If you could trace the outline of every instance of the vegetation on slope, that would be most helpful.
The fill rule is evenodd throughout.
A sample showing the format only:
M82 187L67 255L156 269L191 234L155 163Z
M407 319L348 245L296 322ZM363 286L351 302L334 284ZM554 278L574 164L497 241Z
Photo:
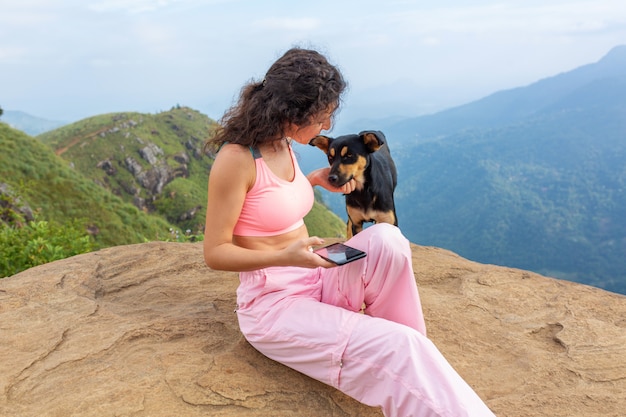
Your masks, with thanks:
M476 261L517 267L626 293L626 141L626 80L610 78L591 82L525 119L505 127L463 130L440 138L425 138L412 144L405 142L403 151L395 153L401 175L397 196L400 221L408 237L414 242L447 248Z
M188 107L177 106L168 111L154 115L135 113L121 113L96 116L38 136L40 140L53 148L54 152L73 165L76 170L119 197L147 212L156 214L181 229L195 234L202 233L205 221L205 209L208 186L208 179L214 155L206 155L203 150L204 143L217 126L215 121ZM305 220L311 233L327 236L335 236L342 222L319 202L315 209Z
M18 218L13 209L6 209L7 217L17 221L0 221L0 252L8 263L0 275L12 274L23 268L98 248L156 240L183 240L202 237L209 175L213 157L202 152L203 142L215 126L215 122L191 109L177 106L170 111L154 115L135 113L120 113L95 116L33 138L0 122L0 181L9 192L2 194L5 208L18 201L34 211L33 219ZM321 197L316 193L317 200L312 212L304 219L311 234L326 237L344 236L345 224L321 202ZM25 248L37 247L37 254Z
M172 225L161 218L144 213L131 204L125 202L69 167L67 162L58 157L46 146L37 140L0 122L0 177L24 203L31 207L38 215L40 220L53 221L59 224L68 224L74 221L83 222L92 234L96 247L119 245L166 238Z
M216 124L207 117L187 108L175 108L170 111L152 115L136 113L118 113L95 116L38 136L41 141L51 147L56 154L68 162L75 170L118 197L141 210L162 217L183 230L189 229L194 233L200 232L204 224L204 217L198 207L203 205L207 194L207 175L213 160L202 153L203 142Z

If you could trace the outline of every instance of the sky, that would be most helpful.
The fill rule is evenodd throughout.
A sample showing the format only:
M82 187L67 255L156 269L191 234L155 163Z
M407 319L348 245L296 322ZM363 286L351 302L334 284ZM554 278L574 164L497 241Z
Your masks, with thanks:
M189 106L217 120L233 102L245 82L261 79L272 62L293 45L317 49L341 69L350 86L337 119L345 121L361 118L417 116L464 104L503 89L516 88L599 60L615 46L626 44L626 0L415 1L321 0L303 2L274 0L0 0L0 107L51 120L69 122L100 114L125 111L157 113L179 105Z

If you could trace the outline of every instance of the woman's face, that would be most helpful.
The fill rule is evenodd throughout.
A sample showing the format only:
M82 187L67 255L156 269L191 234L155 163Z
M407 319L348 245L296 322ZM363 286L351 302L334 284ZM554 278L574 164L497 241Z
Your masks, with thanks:
M295 126L294 133L289 136L297 142L303 144L308 144L311 139L318 135L324 130L330 130L332 116L337 106L333 106L319 115L312 118L312 123L306 126Z

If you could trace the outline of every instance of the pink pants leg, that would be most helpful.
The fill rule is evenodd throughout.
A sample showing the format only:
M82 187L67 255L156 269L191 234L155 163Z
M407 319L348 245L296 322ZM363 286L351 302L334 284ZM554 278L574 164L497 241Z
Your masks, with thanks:
M250 343L266 356L334 387L368 405L381 406L386 417L435 416L494 416L475 393L452 368L426 335L419 297L413 274L409 244L396 227L379 223L352 237L348 244L368 252L366 258L341 267L328 269L272 268L240 274L241 284L238 290L238 316L242 332ZM358 313L365 303L365 314Z

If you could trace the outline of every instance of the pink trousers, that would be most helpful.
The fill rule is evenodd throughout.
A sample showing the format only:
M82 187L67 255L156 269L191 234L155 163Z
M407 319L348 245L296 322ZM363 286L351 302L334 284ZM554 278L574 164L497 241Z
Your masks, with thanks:
M251 345L268 357L338 389L364 404L381 407L386 417L436 416L457 417L468 416L495 416L477 395L450 365L431 341L427 338L421 305L414 277L409 243L396 226L377 224L363 230L346 243L368 253L365 258L340 267L311 269L291 267L278 267L241 273L237 292L239 324L242 332ZM365 304L365 314L359 313Z

